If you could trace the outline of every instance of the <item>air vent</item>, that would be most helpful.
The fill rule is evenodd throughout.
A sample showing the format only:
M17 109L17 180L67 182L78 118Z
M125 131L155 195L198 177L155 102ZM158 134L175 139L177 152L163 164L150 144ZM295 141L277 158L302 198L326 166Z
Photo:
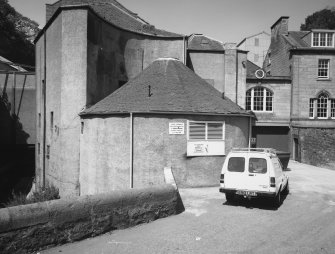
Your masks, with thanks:
M265 73L264 70L260 69L259 69L255 71L255 74L256 78L261 79L265 77Z

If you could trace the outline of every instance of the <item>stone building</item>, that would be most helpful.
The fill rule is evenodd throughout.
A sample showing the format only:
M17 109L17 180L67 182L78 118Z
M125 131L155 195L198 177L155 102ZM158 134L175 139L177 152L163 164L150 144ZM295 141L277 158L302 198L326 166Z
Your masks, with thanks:
M277 20L271 28L271 43L262 70L248 72L247 82L246 109L254 111L258 119L256 125L253 129L253 134L256 139L257 146L274 146L279 149L288 146L294 159L309 164L330 168L334 168L335 164L335 63L334 30L288 31L288 17L284 16Z
M137 188L164 183L163 167L171 167L178 186L183 187L206 186L217 185L225 155L234 147L244 147L248 146L250 124L253 116L248 113L207 83L188 68L179 60L168 58L163 58L155 61L139 75L119 89L93 106L80 113L82 120L80 143L80 194L90 194L131 187Z
M259 33L249 36L245 38L239 43L237 45L238 48L245 51L248 51L248 54L247 59L261 68L265 59L268 49L270 45L271 37L267 32L263 31Z
M239 101L243 106L243 83L245 88L246 67L246 51L237 49L235 45L224 45L220 42L197 35L189 36L169 32L156 28L114 0L62 0L47 6L47 23L36 39L37 124L36 173L38 185L43 186L49 183L59 188L61 196L72 195L78 195L80 191L80 165L81 157L80 148L81 142L80 138L81 124L79 113L95 104L121 87L127 82L139 74L155 60L162 57L176 58L193 70L235 103ZM207 66L209 55L222 66L215 71Z

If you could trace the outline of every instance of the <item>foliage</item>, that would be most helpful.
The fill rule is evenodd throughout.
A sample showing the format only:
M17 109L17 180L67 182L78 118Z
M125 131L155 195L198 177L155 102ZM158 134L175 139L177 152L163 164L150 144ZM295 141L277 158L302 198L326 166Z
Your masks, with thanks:
M28 199L26 194L18 193L20 194L12 193L12 197L10 201L5 204L6 207L10 207L14 206L23 205L34 203L42 202L50 200L58 199L60 198L59 194L59 190L55 187L53 186L49 186L43 189L42 188L37 191L33 192L33 193Z
M310 15L305 19L305 23L301 25L300 29L301 31L305 31L313 29L335 29L335 7L331 8L327 8L316 12L311 15Z
M38 24L28 18L23 16L19 13L11 6L9 5L8 0L0 0L0 55L8 59L13 62L30 65L34 65L35 59L34 47L33 40L39 31Z

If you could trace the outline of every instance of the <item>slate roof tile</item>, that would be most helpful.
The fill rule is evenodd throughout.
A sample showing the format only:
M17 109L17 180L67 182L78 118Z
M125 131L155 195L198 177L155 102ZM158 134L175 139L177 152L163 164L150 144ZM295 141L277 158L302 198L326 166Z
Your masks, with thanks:
M134 32L146 34L155 36L170 37L183 37L183 35L166 31L164 30L158 29L151 25L146 21L138 16L136 13L132 12L126 8L116 0L61 0L53 4L47 5L48 13L49 18L56 12L59 7L70 6L90 6L96 14L106 21L115 25L123 29L128 30Z

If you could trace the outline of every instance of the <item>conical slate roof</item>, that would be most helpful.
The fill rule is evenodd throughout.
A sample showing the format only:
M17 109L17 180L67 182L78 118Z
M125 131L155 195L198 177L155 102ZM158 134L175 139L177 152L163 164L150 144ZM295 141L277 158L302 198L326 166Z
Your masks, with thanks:
M170 58L163 58L155 61L138 75L113 93L91 107L82 112L80 115L105 115L119 113L128 113L132 112L141 113L156 113L160 112L169 113L190 113L223 114L227 114L250 115L248 113L228 98L223 98L222 94L178 60Z

